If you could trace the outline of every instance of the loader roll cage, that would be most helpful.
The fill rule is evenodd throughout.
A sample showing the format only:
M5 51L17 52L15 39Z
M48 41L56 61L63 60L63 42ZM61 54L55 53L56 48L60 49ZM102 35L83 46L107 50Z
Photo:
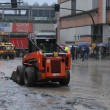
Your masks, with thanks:
M54 56L54 52L58 52L58 56L65 56L66 55L66 51L58 44L56 43L56 39L39 39L35 38L37 39L33 38L35 39L29 39L29 53L41 50L44 55L45 56L49 56L47 57L52 56Z

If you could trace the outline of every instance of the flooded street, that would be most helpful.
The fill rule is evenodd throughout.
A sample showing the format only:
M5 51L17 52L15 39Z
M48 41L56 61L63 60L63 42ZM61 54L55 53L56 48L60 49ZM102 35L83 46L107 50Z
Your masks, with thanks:
M17 58L14 60L4 60L0 59L0 110L110 110L110 59L106 59L97 61L94 59L90 59L87 61L82 62L79 58L77 61L72 62L71 71L71 79L69 85L70 86L64 87L59 86L59 84L55 83L35 84L37 85L34 87L29 87L21 86L17 84L11 80L10 79L12 71L16 69L17 65L21 64L21 58Z

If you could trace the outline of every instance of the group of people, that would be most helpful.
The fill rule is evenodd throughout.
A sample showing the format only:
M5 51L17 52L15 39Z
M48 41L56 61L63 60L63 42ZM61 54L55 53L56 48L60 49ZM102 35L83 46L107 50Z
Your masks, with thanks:
M88 60L90 53L91 50L89 46L82 46L76 47L73 45L70 50L71 51L72 59L73 60L77 59L76 60L79 58L82 59L82 61L87 60ZM104 59L106 55L106 49L108 48L104 47L101 47L97 46L93 49L93 53L97 61L99 58L100 55L102 60L103 59Z
M76 47L72 46L70 52L71 50L72 60L76 60L74 59L78 60L76 59L78 58L82 59L83 62L85 59L88 60L88 58L90 50L88 46L82 46Z
M96 46L94 49L94 50L93 54L94 52L96 56L96 60L100 59L99 58L100 55L102 60L103 59L104 59L106 55L106 47L100 47Z

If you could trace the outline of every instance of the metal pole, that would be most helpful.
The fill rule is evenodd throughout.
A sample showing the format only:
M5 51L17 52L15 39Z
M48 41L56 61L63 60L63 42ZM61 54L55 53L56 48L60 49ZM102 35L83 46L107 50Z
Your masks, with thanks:
M80 11L84 12L84 13L89 15L92 20L93 24L94 26L95 24L95 22L91 14L90 15L87 11L81 10L76 10L78 9L74 10L66 8L61 8L59 9L64 9L74 11Z

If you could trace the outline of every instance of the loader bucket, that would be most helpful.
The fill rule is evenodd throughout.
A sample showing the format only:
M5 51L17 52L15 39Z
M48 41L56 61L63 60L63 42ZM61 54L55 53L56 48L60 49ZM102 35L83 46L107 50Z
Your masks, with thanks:
M13 71L11 76L11 80L14 80L12 81L17 82L17 72L15 71Z

